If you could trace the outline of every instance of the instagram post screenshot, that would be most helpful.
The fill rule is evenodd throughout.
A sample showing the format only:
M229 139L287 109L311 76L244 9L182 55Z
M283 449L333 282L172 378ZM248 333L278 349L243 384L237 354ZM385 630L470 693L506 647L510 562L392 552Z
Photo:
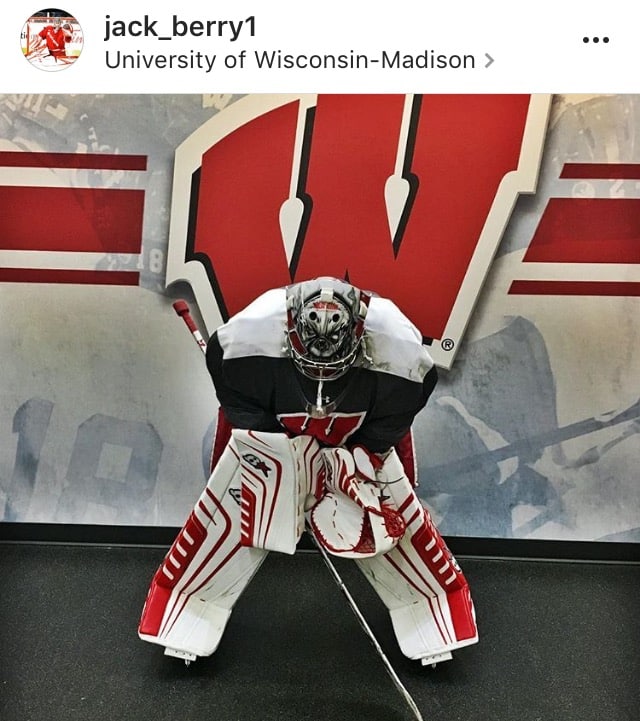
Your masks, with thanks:
M110 721L117 719L261 721L638 721L640 545L640 90L634 24L621 3L426 3L402 0L386 5L331 0L312 6L297 1L148 4L124 0L44 6L22 0L5 10L0 47L0 584L0 718L4 721Z

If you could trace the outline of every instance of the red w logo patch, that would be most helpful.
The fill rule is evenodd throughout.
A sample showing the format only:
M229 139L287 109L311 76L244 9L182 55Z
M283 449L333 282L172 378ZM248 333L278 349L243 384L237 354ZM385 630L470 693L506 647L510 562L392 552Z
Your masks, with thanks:
M325 445L336 446L342 446L347 440L363 423L366 413L360 412L358 413L334 413L324 418L313 418L304 413L282 414L278 416L279 422L295 436L304 435L312 436Z

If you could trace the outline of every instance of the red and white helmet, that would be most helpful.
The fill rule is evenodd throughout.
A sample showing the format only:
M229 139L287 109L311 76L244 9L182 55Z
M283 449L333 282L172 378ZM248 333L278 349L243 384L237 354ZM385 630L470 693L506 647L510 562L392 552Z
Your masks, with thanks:
M297 369L307 377L316 380L330 381L340 377L348 371L358 356L364 331L364 323L370 298L368 294L343 281L334 278L322 277L287 287L287 336L290 355Z

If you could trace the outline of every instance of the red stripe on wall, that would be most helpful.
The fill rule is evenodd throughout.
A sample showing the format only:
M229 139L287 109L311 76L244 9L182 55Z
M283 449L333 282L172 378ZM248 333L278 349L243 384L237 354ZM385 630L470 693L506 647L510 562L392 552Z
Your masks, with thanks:
M56 269L8 268L0 268L0 282L35 283L78 284L137 286L139 282L139 272L135 271L64 270Z
M627 179L640 179L640 164L634 163L627 164L621 163L566 163L563 167L560 178L565 179L608 179L612 180Z
M508 294L534 295L611 296L640 296L640 283L632 282L600 281L554 281L532 280L513 280Z
M132 254L139 253L141 249L144 196L144 190L135 190L3 186L0 192L0 216L2 220L2 236L0 240L0 249L19 250L102 252Z
M84 153L63 153L8 151L0 151L0 166L11 167L32 167L107 170L145 171L147 167L147 157L139 155L128 155Z
M551 198L524 257L524 262L611 263L640 263L640 199L578 198Z

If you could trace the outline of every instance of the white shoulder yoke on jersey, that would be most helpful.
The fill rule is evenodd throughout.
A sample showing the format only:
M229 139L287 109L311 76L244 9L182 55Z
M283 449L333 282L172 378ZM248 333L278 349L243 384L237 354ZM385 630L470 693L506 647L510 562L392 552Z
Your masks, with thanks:
M241 358L253 356L263 356L275 358L287 358L286 339L286 289L278 288L266 292L254 300L245 308L232 317L217 330L217 337L223 352L224 359Z
M420 332L391 300L374 296L371 300L365 322L363 345L364 352L359 355L354 365L378 372L387 373L420 383L433 366L433 361L424 345ZM262 294L244 309L233 316L217 330L217 335L225 360L255 356L275 358L284 358L288 356L286 340L286 288L277 288Z
M434 364L426 348L422 343L422 336L417 328L400 310L393 302L387 299L375 296L371 298L365 322L364 347L364 354L360 354L356 364L379 372L388 373L421 383Z

